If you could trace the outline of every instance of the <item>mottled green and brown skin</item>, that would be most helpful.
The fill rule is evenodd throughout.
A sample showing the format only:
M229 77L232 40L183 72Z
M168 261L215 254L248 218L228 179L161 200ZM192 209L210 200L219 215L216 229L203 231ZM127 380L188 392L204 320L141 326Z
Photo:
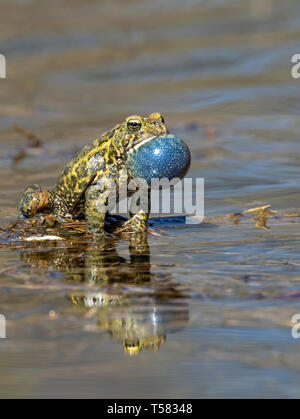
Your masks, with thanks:
M128 152L137 145L168 133L162 115L158 113L153 113L145 118L136 115L130 116L121 124L106 132L90 145L85 147L65 168L58 179L56 185L52 191L44 191L37 185L31 185L25 191L20 204L20 217L29 218L41 213L53 214L58 220L83 218L87 221L89 230L96 235L104 235L105 212L98 212L99 205L105 206L107 198L106 192L109 186L109 181L113 182L118 186L120 173L124 168ZM147 230L148 213L141 211L137 214L132 215L128 223L135 231L143 231ZM98 181L105 178L108 182L99 187Z

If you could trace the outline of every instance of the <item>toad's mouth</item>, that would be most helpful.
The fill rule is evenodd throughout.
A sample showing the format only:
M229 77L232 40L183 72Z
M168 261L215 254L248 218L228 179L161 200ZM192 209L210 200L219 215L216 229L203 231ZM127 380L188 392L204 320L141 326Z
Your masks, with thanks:
M137 151L139 147L148 142L160 136L158 135L150 135L152 136L147 135L143 135L142 137L129 143L127 147L128 152L130 153L134 151Z

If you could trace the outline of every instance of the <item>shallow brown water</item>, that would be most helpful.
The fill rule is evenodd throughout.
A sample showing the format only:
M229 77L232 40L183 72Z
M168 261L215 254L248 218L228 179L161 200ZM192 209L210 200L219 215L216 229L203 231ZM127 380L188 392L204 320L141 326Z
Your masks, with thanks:
M291 78L291 56L299 52L300 3L296 0L208 1L185 0L78 1L1 0L0 51L7 57L7 79L0 81L0 223L5 223L17 218L17 204L25 186L34 182L50 188L61 169L77 150L131 113L146 114L157 110L163 113L169 128L188 143L192 152L192 164L189 176L205 178L205 215L213 216L269 204L276 210L300 207L299 81ZM234 225L203 224L190 226L174 222L164 225L164 236L150 236L148 241L150 257L130 254L127 240L112 241L101 252L89 245L44 244L15 249L0 247L0 312L7 318L7 339L0 340L0 397L300 397L299 342L291 337L291 315L300 312L299 286L300 274L300 229L297 217L293 222L273 222L270 230L256 228L254 223ZM27 140L11 127L17 124L39 136L45 142L42 148L23 149ZM124 338L128 335L138 337L145 346L138 355L130 356L123 351Z

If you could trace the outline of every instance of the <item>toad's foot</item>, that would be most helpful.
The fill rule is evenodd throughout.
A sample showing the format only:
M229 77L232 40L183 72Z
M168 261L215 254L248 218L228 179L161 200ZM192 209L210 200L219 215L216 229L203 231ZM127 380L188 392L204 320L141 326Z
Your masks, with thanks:
M20 218L30 218L40 213L48 213L52 211L53 205L53 196L51 192L47 190L43 190L39 185L31 185L25 189L23 196L20 203Z
M120 230L122 232L135 232L133 233L145 232L146 234L148 227L148 222L149 214L144 212L145 211L141 210L139 212L133 215L131 213L131 218L127 221L125 222L123 226Z

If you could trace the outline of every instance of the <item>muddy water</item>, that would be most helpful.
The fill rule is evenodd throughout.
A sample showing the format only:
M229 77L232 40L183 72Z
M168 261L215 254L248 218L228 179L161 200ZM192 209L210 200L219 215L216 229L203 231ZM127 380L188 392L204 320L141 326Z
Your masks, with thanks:
M163 112L169 129L189 143L193 158L189 176L205 178L205 213L211 217L271 203L273 210L300 208L299 82L291 77L291 56L299 52L300 3L296 0L207 1L185 0L78 1L1 0L0 51L7 59L7 79L0 81L0 224L16 219L18 201L25 186L34 182L51 188L59 171L78 149L131 113ZM299 220L273 223L270 230L255 227L255 223L233 225L201 224L193 227L174 222L164 225L164 236L149 236L149 249L142 255L131 254L126 240L112 241L102 250L77 244L44 244L15 249L4 246L0 248L0 311L7 319L7 339L0 340L0 396L5 397L295 397L300 395L299 342L291 337L291 315L300 312ZM42 147L28 147L26 138L13 128L14 123L34 133L43 141ZM135 348L140 347L140 353L130 356L123 350L124 342Z

